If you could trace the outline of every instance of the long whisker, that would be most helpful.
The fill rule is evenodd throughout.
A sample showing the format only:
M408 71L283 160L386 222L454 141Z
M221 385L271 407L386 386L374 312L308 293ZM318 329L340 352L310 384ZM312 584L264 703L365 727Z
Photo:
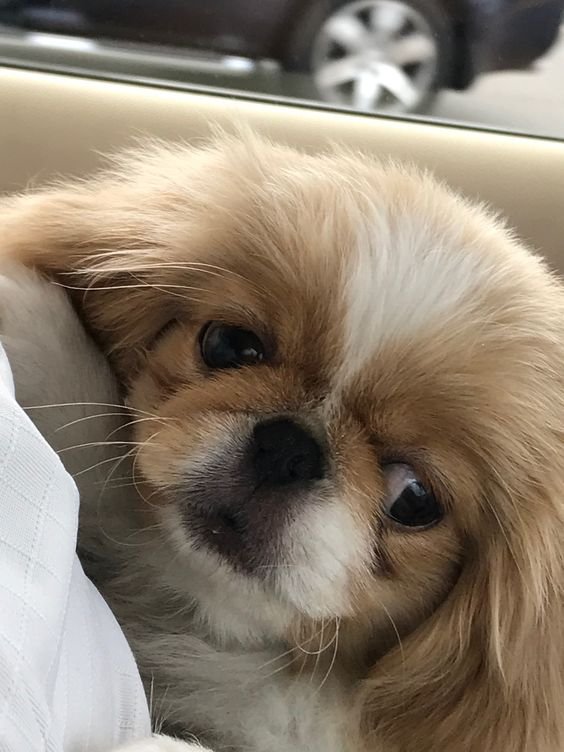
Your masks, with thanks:
M333 642L333 638L324 646L322 646L326 623L325 624L325 619L322 619L322 625L320 629L312 638L319 635L320 637L319 643L320 647L315 650L308 650L303 647L303 645L299 645L297 646L300 651L301 652L308 656L314 656L318 659L320 655L328 649Z
M319 642L319 649L316 656L315 661L310 677L310 683L312 683L318 669L322 653L325 651L322 647L325 633L325 620L323 617L321 625L321 630Z
M144 415L155 417L161 417L151 412L134 407L121 404L102 402L87 402L77 401L75 402L67 402L43 404L23 406L23 409L27 410L31 410L51 408L74 407L90 406L93 407L105 407L123 410L130 412L132 411Z
M81 423L87 421L91 420L95 418L118 417L127 417L130 415L124 407L123 412L110 412L98 413L81 417L58 427L55 429L55 433L66 429L73 426Z
M75 478L83 475L87 473L112 462L120 461L125 455L121 454L114 457L106 458L88 467L74 473L73 476Z
M154 270L171 269L181 271L197 271L221 276L225 275L237 277L245 281L249 281L245 276L234 270L212 264L197 261L175 262L141 262L131 257L135 249L128 249L120 250L108 249L99 253L90 255L90 259L101 259L106 262L109 253L113 259L119 257L127 258L129 263L121 267L116 265L93 264L90 268L73 270L72 276L81 275L89 276L93 274L111 274L129 272L138 272Z
M265 662L258 667L257 671L261 671L271 665L277 662L283 658L295 652L295 647L292 647L285 651L279 654Z
M337 657L339 644L340 620L337 616L335 622L335 632L334 637L332 641L334 641L334 648L332 658L329 666L325 675L317 689L316 692L319 693L329 678L335 665Z
M83 448L110 446L129 446L133 445L135 447L145 445L147 442L127 441L97 441L93 442L87 442L67 447L64 447L58 450L59 453Z
M271 569L275 570L287 568L296 568L294 569L310 568L306 565L294 563L277 563L275 564L267 564L257 565L255 569Z
M115 443L123 445L128 444L132 445L131 449L123 455L122 459L114 466L108 475L102 488L99 497L100 500L103 494L114 474L123 462L137 452L131 469L132 469L131 477L134 485L137 489L137 486L134 475L135 462L138 456L138 451L140 447L151 445L151 441L158 433L157 431L144 441L140 442L108 442L111 444Z
M122 463L138 450L139 444L136 443L129 451L117 459L102 488L98 497L97 510L97 515L101 533L103 534L105 538L115 545L125 548L143 547L147 543L144 541L139 542L121 541L116 539L108 533L103 524L102 507L103 498L107 485L113 474ZM142 534L143 530L132 531L131 537L136 534Z
M152 417L143 417L134 419L117 427L108 434L107 437L108 439L120 431L140 423L152 421L153 422L162 423L166 425L170 422L177 421L177 419L172 417L169 418L165 417Z
M206 292L205 288L178 284L173 284L162 282L157 283L153 282L149 282L141 279L134 273L130 272L131 277L142 285L165 293L171 295L185 299L186 296L171 292L172 290L181 289L185 291L198 292Z
M301 645L291 647L287 650L262 664L258 668L258 672L275 662L296 651L296 647L300 648L304 647ZM320 630L314 633L314 634L307 638L306 642L309 642L319 635Z
M119 417L132 417L126 408L121 412L110 412L98 413L81 417L64 424L55 429L55 433L61 431L83 422L92 420L96 418ZM108 438L123 429L140 422L149 421L153 421L166 423L178 420L172 417L149 416L135 419L129 422L121 424L106 437Z
M79 269L72 272L73 278L81 274L91 279L88 284L80 285L56 280L52 283L69 290L87 291L92 290L96 291L130 289L152 288L184 299L187 297L173 292L175 290L198 292L207 292L204 287L177 283L168 283L163 280L153 281L143 279L137 276L147 271L167 269L182 271L190 270L213 277L219 277L229 275L240 279L255 289L260 289L257 285L256 281L244 276L237 272L214 265L195 262L191 264L166 263L160 264L135 262L122 267L110 265L106 266L96 266L85 269ZM103 282L104 276L128 273L138 283L108 284ZM195 297L189 298L198 301Z
M299 659L299 655L295 655L292 659L281 666L277 668L263 677L263 680L266 681L272 678L272 677L289 668Z
M114 477L113 480L116 483L127 483L131 481L131 476L130 474L122 476ZM98 485L102 485L105 481L105 480L100 479L93 482Z
M166 294L186 300L187 296L174 292L175 289L190 290L201 292L205 292L204 288L191 287L183 285L158 285L147 283L136 284L108 285L100 285L92 284L84 286L73 285L66 283L55 281L52 283L65 289L84 292L93 291L108 291L140 289L156 289L166 293ZM197 302L203 302L203 300L193 297L188 298Z
M98 291L128 289L139 289L157 287L175 290L176 289L198 291L200 292L205 290L200 286L194 286L177 283L167 283L165 282L156 284L145 280L139 279L135 273L130 269L126 271L136 283L113 284L109 285L103 284L97 285L95 281L85 285L74 285L59 281L53 281L52 284L67 289L71 289L81 291L87 291L91 290Z
M379 603L380 606L386 615L391 624L395 634L400 652L403 666L405 662L405 658L403 644L400 633L394 619L389 611L383 603Z
M299 652L308 655L319 655L322 651L308 651L305 647L305 643L310 643L318 636L323 634L324 621L322 627L311 635L302 643L298 643L289 649L266 662L259 667L260 670L281 660L288 655L294 654L293 658L268 674L263 678L266 680L292 666L300 657ZM304 669L304 663L303 659L296 679L297 681L301 677ZM317 666L318 657L314 669L314 673ZM330 647L331 641L326 648ZM320 644L323 639L321 635Z
M164 712L164 704L166 700L170 686L171 685L167 685L160 699L159 705L158 709L153 707L153 702L154 698L153 694L154 688L154 676L152 676L151 683L151 699L150 714L152 730L158 734L162 729L166 720L166 716Z

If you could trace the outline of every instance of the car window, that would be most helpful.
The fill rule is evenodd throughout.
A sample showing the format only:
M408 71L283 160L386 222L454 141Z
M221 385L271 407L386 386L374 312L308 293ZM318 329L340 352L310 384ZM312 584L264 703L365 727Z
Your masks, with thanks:
M373 114L454 122L558 138L564 137L564 34L562 25L564 0L313 0L70 0L0 0L0 63L113 78L157 81L167 86L209 88L250 96L302 101L311 106L339 108Z

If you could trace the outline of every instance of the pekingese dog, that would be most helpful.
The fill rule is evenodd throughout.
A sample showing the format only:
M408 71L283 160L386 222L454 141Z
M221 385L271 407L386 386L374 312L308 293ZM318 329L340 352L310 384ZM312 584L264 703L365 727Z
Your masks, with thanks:
M315 157L248 135L219 137L200 148L154 144L124 155L96 177L4 200L0 207L0 246L4 259L32 267L65 288L82 322L110 362L120 396L104 400L128 406L120 457L131 462L118 492L110 477L111 503L86 489L81 533L82 560L123 626L138 660L160 731L170 736L147 741L139 749L176 749L196 738L216 751L268 752L562 752L564 745L564 291L558 280L492 216L423 174L337 149ZM88 443L94 421L82 421L83 442ZM39 315L37 333L47 327Z

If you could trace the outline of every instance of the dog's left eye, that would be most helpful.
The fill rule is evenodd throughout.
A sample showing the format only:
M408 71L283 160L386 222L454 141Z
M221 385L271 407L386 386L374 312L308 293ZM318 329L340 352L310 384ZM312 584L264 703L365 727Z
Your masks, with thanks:
M263 361L265 357L265 348L259 337L252 331L240 327L212 322L204 327L200 336L200 346L202 358L206 365L212 369L224 369L255 365Z
M383 468L387 489L384 509L388 517L403 526L414 528L427 528L437 523L443 518L443 511L433 492L421 481L411 466L400 463L392 463Z

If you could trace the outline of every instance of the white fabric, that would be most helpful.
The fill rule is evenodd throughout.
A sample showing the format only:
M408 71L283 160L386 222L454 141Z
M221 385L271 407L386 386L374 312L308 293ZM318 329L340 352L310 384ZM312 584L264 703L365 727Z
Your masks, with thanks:
M122 632L106 604L85 575L75 553L79 501L76 487L59 460L15 402L12 376L4 350L0 348L0 752L109 752L123 742L149 735L149 714L137 667Z

